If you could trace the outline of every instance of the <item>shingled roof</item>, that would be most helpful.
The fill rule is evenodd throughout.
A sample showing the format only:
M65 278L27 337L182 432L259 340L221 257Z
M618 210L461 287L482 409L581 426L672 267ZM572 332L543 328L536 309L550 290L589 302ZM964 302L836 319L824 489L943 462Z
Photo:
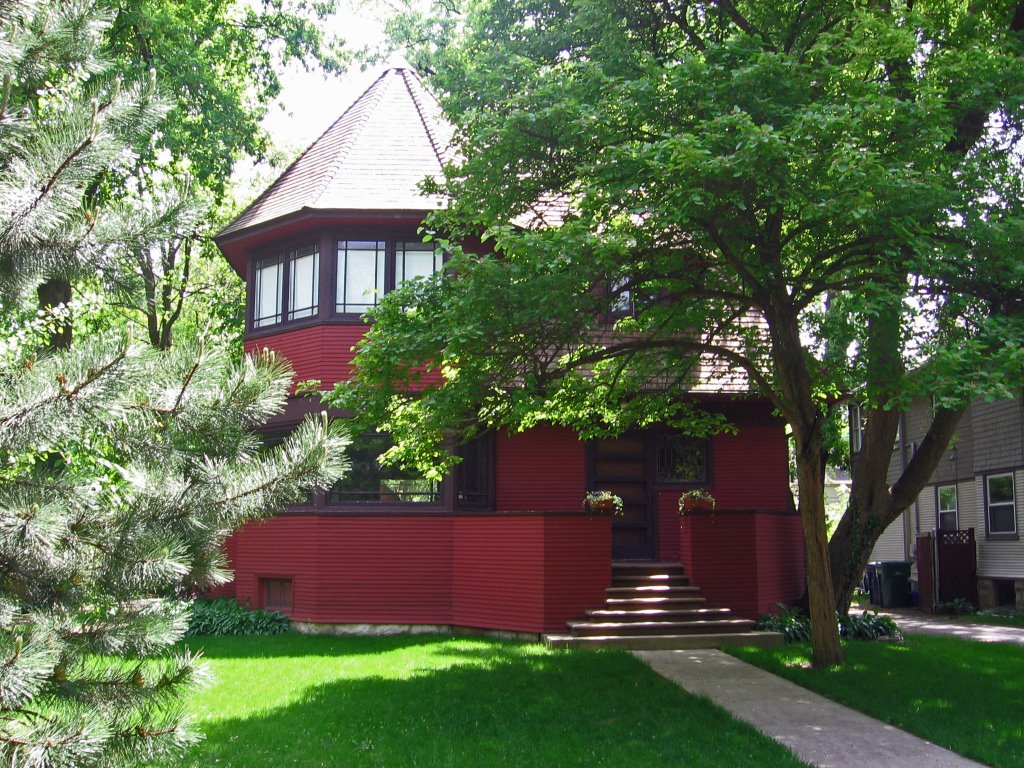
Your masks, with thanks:
M408 64L402 64L386 69L321 136L291 164L277 180L244 211L218 234L218 239L300 212L380 210L429 211L444 206L443 197L422 195L417 186L427 176L439 177L453 129L443 116L440 106Z

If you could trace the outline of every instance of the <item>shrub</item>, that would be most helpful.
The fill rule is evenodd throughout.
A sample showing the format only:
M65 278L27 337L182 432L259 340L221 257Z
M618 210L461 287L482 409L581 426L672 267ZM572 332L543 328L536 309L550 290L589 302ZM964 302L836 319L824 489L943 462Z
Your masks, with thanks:
M902 634L896 622L890 617L864 611L861 615L836 616L840 634L844 638L856 640L873 640L884 638L902 639ZM759 618L756 626L759 630L782 632L786 643L811 642L811 625L810 618L797 609L779 603L780 614L766 614Z
M957 598L949 602L943 602L935 604L934 609L934 613L952 616L969 615L976 613L976 607L968 601L962 598Z
M213 635L275 635L291 632L290 619L282 613L248 609L229 598L219 598L210 600L198 600L194 603L192 617L186 636Z

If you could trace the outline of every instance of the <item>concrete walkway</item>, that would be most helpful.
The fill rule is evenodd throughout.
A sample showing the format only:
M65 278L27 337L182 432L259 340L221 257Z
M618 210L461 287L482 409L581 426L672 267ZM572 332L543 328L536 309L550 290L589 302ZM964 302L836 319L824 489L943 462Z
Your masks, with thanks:
M824 768L962 768L981 765L905 732L854 711L717 650L693 650L689 651L638 651L633 653L658 673L692 693L705 696L738 718L751 724L785 746L807 763Z
M976 641L1006 643L1024 645L1024 628L981 624L939 616L935 616L915 610L873 609L884 615L889 615L897 622L904 633L916 634L941 635Z

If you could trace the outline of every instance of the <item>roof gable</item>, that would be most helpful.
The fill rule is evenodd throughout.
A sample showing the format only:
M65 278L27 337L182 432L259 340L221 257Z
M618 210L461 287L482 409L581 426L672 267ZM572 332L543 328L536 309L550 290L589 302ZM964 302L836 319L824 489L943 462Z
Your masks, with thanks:
M293 162L271 186L219 233L218 238L252 228L301 211L435 210L444 204L443 197L422 195L417 186L427 176L440 177L453 129L443 116L440 106L408 65L390 67L307 149Z

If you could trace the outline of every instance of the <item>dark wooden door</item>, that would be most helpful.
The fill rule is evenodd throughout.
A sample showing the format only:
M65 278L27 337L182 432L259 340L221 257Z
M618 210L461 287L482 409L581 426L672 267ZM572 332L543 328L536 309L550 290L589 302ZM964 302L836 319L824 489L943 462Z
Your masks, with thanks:
M618 438L593 441L590 446L590 487L594 490L606 490L621 497L623 501L623 515L613 518L612 529L613 538L612 557L617 560L654 559L656 535L654 511L650 491L649 452L646 436L642 434L628 434Z

